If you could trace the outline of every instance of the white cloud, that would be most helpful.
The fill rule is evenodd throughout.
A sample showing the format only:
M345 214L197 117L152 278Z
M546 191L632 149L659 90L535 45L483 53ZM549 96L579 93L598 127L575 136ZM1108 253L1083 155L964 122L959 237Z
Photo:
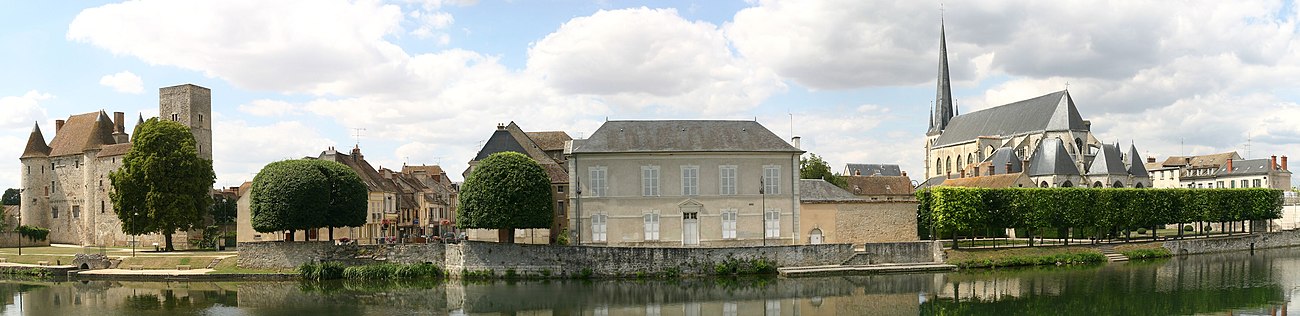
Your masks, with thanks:
M0 116L0 129L30 132L33 122L43 121L47 116L45 109L41 102L55 97L51 94L39 92L35 90L31 90L20 96L10 96L0 97L0 109L4 109L5 115Z
M118 73L102 76L99 82L101 85L112 88L118 92L133 94L138 94L143 93L143 83L140 77L128 71L123 71Z
M218 186L238 186L244 181L250 181L262 167L271 162L288 159L298 159L308 156L315 156L335 143L320 134L317 127L300 121L283 121L265 125L256 125L240 120L232 120L219 114L213 122L214 168L218 174Z
M298 107L291 103L277 100L259 99L246 104L242 104L238 106L238 111L256 116L283 116L298 113Z

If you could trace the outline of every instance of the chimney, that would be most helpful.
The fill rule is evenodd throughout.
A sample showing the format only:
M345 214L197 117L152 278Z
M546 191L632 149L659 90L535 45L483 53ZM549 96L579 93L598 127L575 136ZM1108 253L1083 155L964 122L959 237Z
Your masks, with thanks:
M351 152L353 160L358 160L363 159L363 157L359 148L359 146L354 146L354 148Z
M1270 168L1271 170L1275 170L1278 168L1278 164L1277 157L1278 156L1275 155L1271 156L1271 163Z
M1022 172L1027 172L1029 168L1029 161L1022 161Z
M504 130L506 126L502 123L498 123L497 128L499 130Z
M908 176L906 171L902 171L901 174L901 176L906 177Z
M65 124L65 120L61 120L61 119L55 121L55 130L56 134L59 132L64 125Z
M801 149L801 137L797 136L793 136L791 140L792 141L792 145L797 149Z
M1226 162L1227 172L1228 173L1232 173L1233 169L1233 160L1232 158L1228 158Z
M1006 165L1006 169L1005 173L1009 174L1012 173L1012 168L1013 166L1011 162L1007 162Z
M123 133L125 129L124 126L124 112L114 112L114 133Z
M951 171L947 171L945 175L946 180L947 179L951 179Z
M1147 162L1150 163L1154 163L1156 162L1156 158L1153 156L1151 156L1147 158Z
M1287 156L1281 156L1281 169L1284 170L1289 170L1288 167L1288 160Z
M861 170L859 169L855 169L853 175L857 176L861 176Z
M979 177L980 175L980 168L977 166L976 166L972 168L972 177Z

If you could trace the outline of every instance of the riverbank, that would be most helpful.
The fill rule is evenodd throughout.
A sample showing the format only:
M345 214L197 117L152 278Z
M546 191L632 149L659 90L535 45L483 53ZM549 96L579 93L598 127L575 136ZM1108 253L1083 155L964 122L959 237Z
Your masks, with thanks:
M999 248L983 248L945 249L945 262L964 269L977 268L991 268L1021 266L1078 264L1094 264L1108 261L1103 254L1103 248L1108 247L1130 259L1141 259L1254 250L1274 248L1300 247L1300 231L1277 232L1190 239L1139 242L1118 244L1089 244L1069 246L1054 246Z

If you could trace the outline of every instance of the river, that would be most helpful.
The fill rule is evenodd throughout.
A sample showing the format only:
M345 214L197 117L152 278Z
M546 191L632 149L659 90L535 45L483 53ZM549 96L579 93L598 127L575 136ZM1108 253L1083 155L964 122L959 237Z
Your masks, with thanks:
M1289 310L1300 314L1300 304L1292 299L1300 294L1300 247L1265 251L1202 255L1152 261L1100 265L969 271L949 273L782 279L774 278L507 281L465 282L153 282L1 280L0 287L4 315L547 315L1202 315L1286 315Z

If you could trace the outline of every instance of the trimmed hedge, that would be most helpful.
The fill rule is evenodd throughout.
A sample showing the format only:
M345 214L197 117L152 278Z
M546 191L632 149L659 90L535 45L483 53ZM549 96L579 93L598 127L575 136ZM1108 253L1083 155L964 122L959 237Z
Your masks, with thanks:
M977 229L1025 228L1032 231L1044 228L1076 228L1100 233L1118 229L1154 228L1169 224L1197 222L1221 222L1276 219L1281 217L1283 191L1271 189L1141 189L1115 188L1018 188L996 189L948 187L917 191L918 205L918 224L928 225L945 232L965 232Z

